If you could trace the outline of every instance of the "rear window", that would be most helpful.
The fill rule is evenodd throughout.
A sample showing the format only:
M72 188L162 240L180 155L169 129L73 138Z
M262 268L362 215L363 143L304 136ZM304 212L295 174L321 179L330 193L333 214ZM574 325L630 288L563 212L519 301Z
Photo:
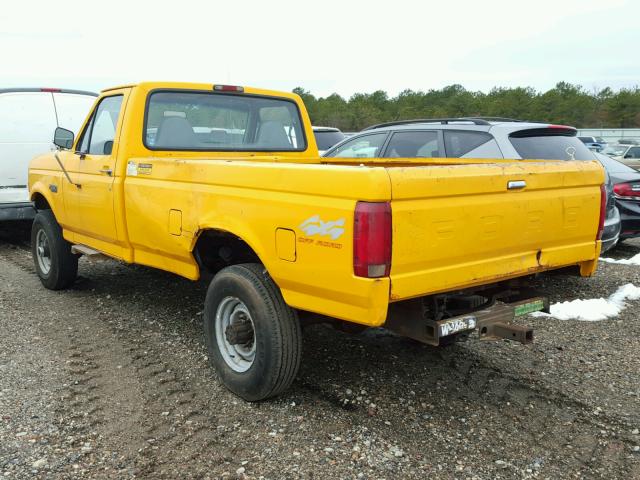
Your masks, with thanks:
M575 135L573 130L543 128L545 129L538 129L522 130L511 134L510 139L511 143L520 156L524 159L567 160L595 160L594 154Z
M458 131L448 130L444 132L445 149L447 153L447 157L454 158L461 157L482 145L492 140L493 136L489 133L476 131Z
M249 95L235 95L210 92L162 91L151 93L147 107L143 142L147 148L154 150L220 151L299 151L307 149L299 111L295 103L287 100Z
M314 134L316 141L318 149L325 151L329 149L344 139L345 135L339 131L314 131Z

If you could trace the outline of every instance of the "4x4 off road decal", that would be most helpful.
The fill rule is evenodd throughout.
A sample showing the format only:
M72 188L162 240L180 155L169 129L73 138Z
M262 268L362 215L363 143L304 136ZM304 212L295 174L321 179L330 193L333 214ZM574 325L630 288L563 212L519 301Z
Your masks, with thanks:
M299 228L308 236L312 236L316 235L323 236L329 236L332 240L336 240L342 236L344 232L345 219L343 218L333 221L323 222L318 215L314 215L300 224Z
M345 232L345 219L341 218L337 220L325 222L321 220L319 215L315 215L302 222L299 226L306 236L299 237L298 242L304 244L314 244L319 246L337 249L342 249L342 243L336 242ZM308 238L313 236L322 237L329 237L331 241L328 240Z

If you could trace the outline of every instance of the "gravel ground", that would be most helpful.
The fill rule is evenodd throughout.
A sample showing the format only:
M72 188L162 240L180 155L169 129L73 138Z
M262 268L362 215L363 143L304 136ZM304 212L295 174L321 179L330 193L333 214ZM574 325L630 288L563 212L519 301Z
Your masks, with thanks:
M376 331L353 336L319 325L305 329L303 365L290 391L274 400L257 404L246 404L221 387L207 361L202 332L202 307L207 281L193 283L160 271L110 262L80 262L80 278L72 290L53 293L42 288L34 272L27 242L27 227L2 228L0 246L0 478L156 478L377 479L418 478L500 479L517 478L640 478L640 319L638 313L640 302L631 302L618 318L595 323L537 318L523 319L537 330L534 345L472 340L439 350ZM601 264L595 278L541 277L540 285L555 301L608 296L627 281L640 285L640 267ZM630 241L607 255L626 259L640 251L640 241Z

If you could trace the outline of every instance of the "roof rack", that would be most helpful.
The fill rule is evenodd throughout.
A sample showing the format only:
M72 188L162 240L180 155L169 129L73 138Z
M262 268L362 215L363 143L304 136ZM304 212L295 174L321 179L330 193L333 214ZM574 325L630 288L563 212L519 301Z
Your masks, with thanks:
M426 123L433 123L448 124L454 122L464 122L462 121L470 122L476 125L490 125L490 122L526 122L525 120L521 120L502 117L492 117L470 116L468 117L455 117L422 119L402 120L378 124L364 128L363 131L392 126Z
M453 117L451 118L438 118L424 119L402 120L378 124L364 128L363 131L386 127L390 126L425 123L433 123L448 124L451 122L455 122L466 121L474 123L476 125L491 125L488 121L479 118L463 117L459 117L457 118Z
M508 118L510 117L501 117L481 116L475 116L466 118L470 118L484 120L491 122L515 122L524 123L528 122L527 120ZM539 122L531 122L534 123L541 123Z

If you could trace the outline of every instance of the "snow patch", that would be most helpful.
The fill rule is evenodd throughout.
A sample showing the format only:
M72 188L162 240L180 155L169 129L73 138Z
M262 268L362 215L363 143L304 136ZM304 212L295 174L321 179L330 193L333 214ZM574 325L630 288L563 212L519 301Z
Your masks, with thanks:
M561 320L567 320L598 321L617 316L626 306L625 300L636 300L640 299L640 288L630 283L620 287L607 299L602 298L581 300L580 299L552 304L550 308L551 313L535 312L530 315L538 317L551 317Z
M607 258L601 257L599 260L603 262L610 263L628 265L640 265L640 253L628 259L619 259Z

